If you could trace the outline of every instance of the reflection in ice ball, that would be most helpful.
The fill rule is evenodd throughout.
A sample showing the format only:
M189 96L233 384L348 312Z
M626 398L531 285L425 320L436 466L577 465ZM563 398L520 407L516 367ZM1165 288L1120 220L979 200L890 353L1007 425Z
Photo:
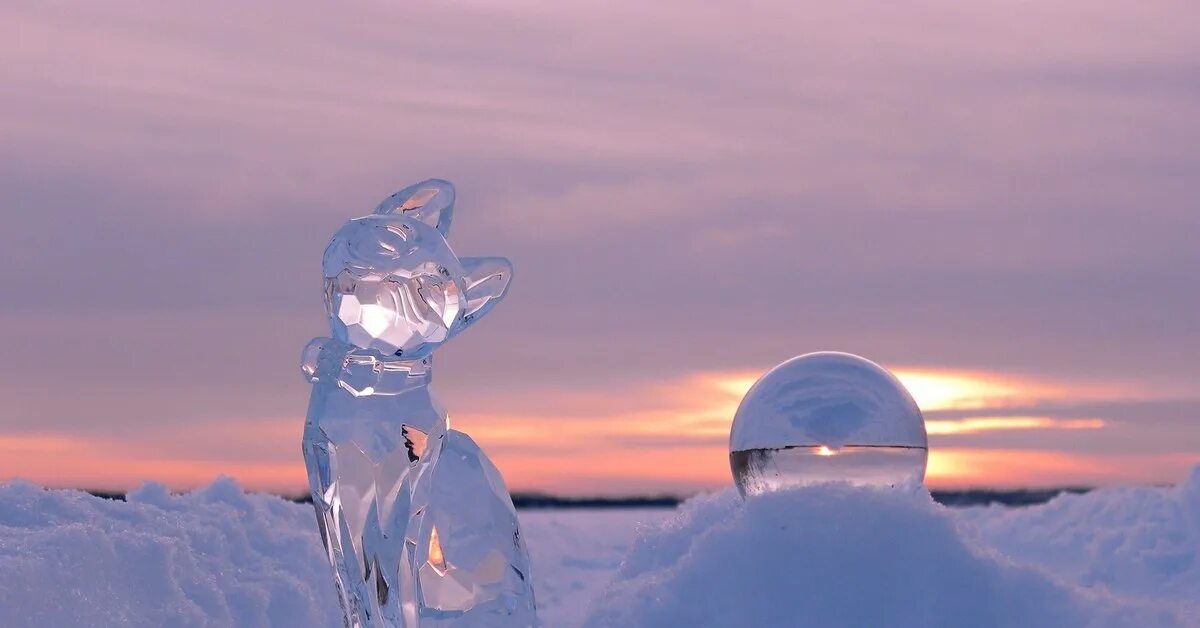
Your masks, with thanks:
M744 496L782 488L828 482L884 486L919 486L923 480L927 458L927 442L923 418L911 395L895 377L875 363L855 355L833 352L820 352L800 356L780 364L757 381L743 399L735 415L730 438L730 461L735 482Z

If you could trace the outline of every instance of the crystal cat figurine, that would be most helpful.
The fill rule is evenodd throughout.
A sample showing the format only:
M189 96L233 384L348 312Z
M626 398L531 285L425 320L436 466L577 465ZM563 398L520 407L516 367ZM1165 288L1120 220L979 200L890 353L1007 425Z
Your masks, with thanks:
M324 295L333 337L313 339L302 353L302 371L313 385L303 439L303 451L320 532L331 565L347 628L524 627L537 625L529 562L510 497L497 469L468 435L449 429L447 414L430 392L432 351L491 310L504 297L511 277L511 264L504 258L458 258L446 242L454 207L454 187L446 181L428 179L385 198L372 215L351 220L334 234L323 259Z

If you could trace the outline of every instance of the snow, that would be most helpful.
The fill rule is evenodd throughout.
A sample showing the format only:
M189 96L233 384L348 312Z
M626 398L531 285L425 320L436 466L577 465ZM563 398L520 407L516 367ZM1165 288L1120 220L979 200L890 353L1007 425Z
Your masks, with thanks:
M638 510L575 510L519 511L533 564L539 617L546 628L580 626L592 601L603 591L640 532L648 532L673 516L674 511L669 509L642 509Z
M128 503L101 499L76 491L48 491L20 482L0 489L0 626L340 626L337 603L322 553L312 510L274 497L244 494L231 480L223 479L204 489L182 496L171 495L160 485L148 485L128 495Z
M1200 466L1196 466L1187 481L1170 488L1129 487L1108 489L1080 495L1066 494L1041 507L1012 509L995 506L963 509L955 513L960 521L972 527L975 542L993 548L1017 561L1036 564L1060 579L1087 587L1156 600L1191 600L1200 606Z
M589 627L664 628L679 626L1049 626L1193 626L1200 615L1163 597L1155 601L1080 586L1054 577L1031 565L1020 564L970 540L974 532L950 511L934 503L927 493L837 485L821 485L761 495L743 502L733 491L691 500L663 530L640 537L585 625ZM1115 506L1122 516L1136 517L1137 502ZM1090 539L1085 531L1077 537L1082 543Z
M540 614L546 627L593 627L857 625L924 626L1200 626L1200 467L1187 480L1176 487L1107 489L1060 497L1045 505L1016 509L995 507L954 510L937 506L924 494L836 486L812 487L743 502L731 491L695 498L677 510L524 510L520 515L533 560ZM199 491L177 496L152 483L130 494L127 502L105 500L75 491L46 490L21 481L0 487L0 626L335 626L340 620L310 507L244 491L227 478Z

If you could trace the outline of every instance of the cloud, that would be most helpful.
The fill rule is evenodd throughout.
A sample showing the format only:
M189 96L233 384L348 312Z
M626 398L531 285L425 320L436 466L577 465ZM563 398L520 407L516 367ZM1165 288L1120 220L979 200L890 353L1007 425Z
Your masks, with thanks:
M925 425L928 435L971 434L990 431L1040 429L1072 430L1087 429L1103 429L1106 423L1100 419L1057 419L1050 417L1026 416L998 416L994 417L974 417L954 421L946 420L926 420Z
M0 340L10 356L0 371L0 429L125 433L147 425L300 416L306 393L294 370L298 348L323 329L316 273L321 249L336 226L410 181L437 175L458 182L460 209L451 243L464 255L508 254L517 266L511 297L483 326L440 354L437 381L449 399L511 416L521 393L585 387L600 395L704 371L753 370L814 349L842 349L890 363L1023 374L1036 379L1127 380L1194 398L1200 369L1185 348L1200 342L1194 172L1200 163L1200 96L1191 79L1200 45L1189 30L1197 9L1188 3L1112 6L1073 2L1043 7L933 1L887 9L867 3L685 7L677 3L540 6L473 3L402 8L381 3L332 12L314 3L172 7L137 2L99 8L12 4L0 9L0 183L6 215L0 283Z

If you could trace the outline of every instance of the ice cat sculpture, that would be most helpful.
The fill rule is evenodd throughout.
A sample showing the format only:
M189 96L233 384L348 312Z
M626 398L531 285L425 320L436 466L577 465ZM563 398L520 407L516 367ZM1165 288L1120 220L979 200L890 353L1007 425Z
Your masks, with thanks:
M350 220L333 236L323 258L324 295L333 337L312 340L302 354L302 370L313 386L303 438L303 451L318 523L348 627L524 627L537 625L528 558L511 499L496 468L467 434L449 429L447 414L430 392L432 351L489 312L504 297L511 277L512 265L504 258L457 258L446 241L454 206L454 187L446 181L428 180L404 189L383 201L370 216Z

